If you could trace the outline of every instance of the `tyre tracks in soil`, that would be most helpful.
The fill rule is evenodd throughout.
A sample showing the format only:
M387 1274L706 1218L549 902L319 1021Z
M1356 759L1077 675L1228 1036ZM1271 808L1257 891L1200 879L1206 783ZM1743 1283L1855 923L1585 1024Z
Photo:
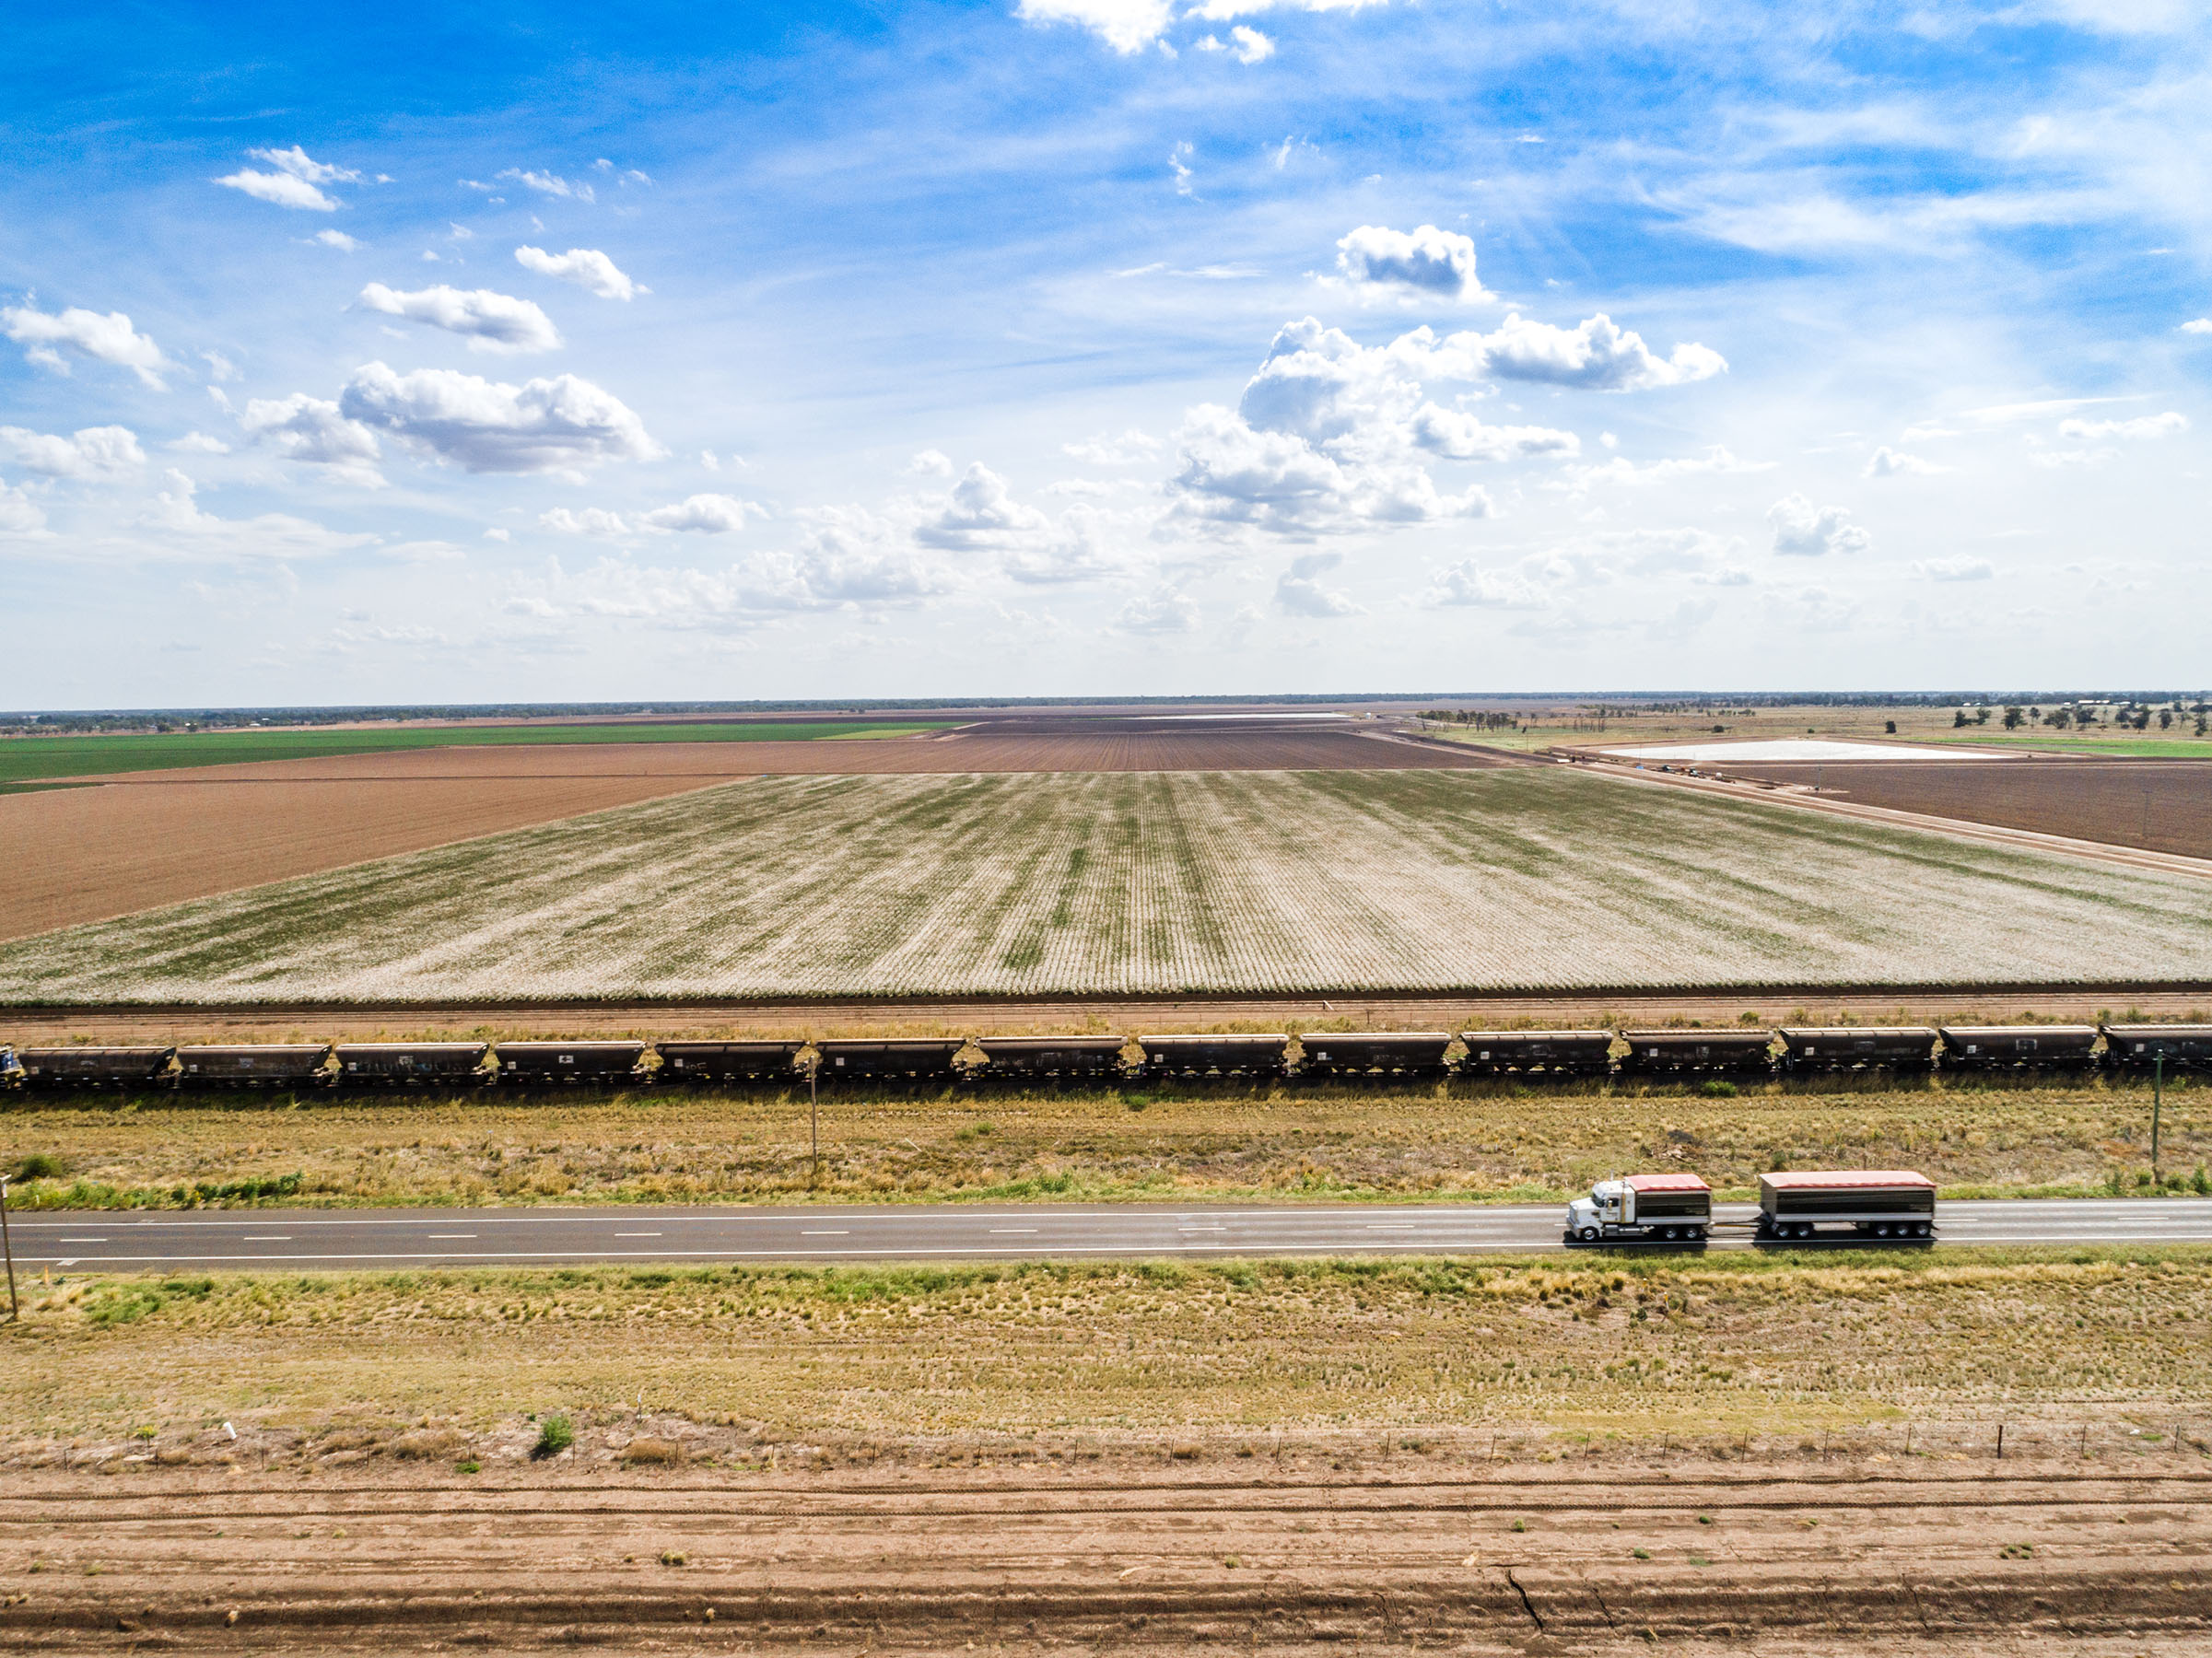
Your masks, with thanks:
M0 1500L0 1649L111 1641L257 1652L580 1643L609 1649L770 1641L789 1647L886 1652L1082 1641L1096 1649L1175 1650L1223 1640L1263 1650L1423 1644L1527 1650L1527 1642L1744 1639L1842 1652L1875 1637L2006 1637L2009 1651L2129 1633L2204 1638L2212 1629L2212 1477L1966 1467L1944 1474L1792 1470L1720 1477L1691 1469L1331 1482L1300 1477L751 1482L684 1476L566 1482L514 1472L480 1489L396 1472L388 1482L267 1484L249 1469L150 1470L121 1478L30 1470Z

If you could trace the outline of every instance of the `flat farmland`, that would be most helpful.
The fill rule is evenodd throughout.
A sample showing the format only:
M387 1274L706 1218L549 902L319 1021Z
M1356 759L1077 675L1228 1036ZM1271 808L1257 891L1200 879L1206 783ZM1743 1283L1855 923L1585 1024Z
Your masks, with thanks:
M1805 764L1715 763L1730 775L1806 785L1818 781L1823 792L1867 805L2212 859L2212 760L2020 758L1995 763L1971 761L1845 761L1819 766Z
M999 996L1239 991L2183 980L2212 977L2212 882L1574 773L1516 765L1482 771L1167 773L761 777L22 940L0 964L0 1000L78 1003L946 994Z
M863 775L1279 768L1481 767L1512 761L1328 727L1254 730L1223 722L1180 725L1067 720L962 731L935 739L842 737L830 740L449 746L340 755L325 754L100 777L99 783L0 795L0 940L19 937L670 794L743 776Z

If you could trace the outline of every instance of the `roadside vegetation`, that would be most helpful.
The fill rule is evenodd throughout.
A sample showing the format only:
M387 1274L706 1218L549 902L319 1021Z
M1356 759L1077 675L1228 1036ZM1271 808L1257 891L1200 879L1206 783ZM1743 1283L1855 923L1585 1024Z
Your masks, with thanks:
M0 1118L21 1208L295 1205L1182 1199L1561 1200L1604 1176L1643 1169L1684 1169L1745 1196L1760 1173L1780 1167L1914 1167L1955 1196L2119 1196L2149 1192L2150 1089L2099 1080L2014 1084L1952 1080L1909 1087L1739 1083L1729 1095L1684 1087L1526 1089L1468 1083L1383 1090L1328 1086L1131 1088L1027 1093L824 1091L819 1170L810 1155L807 1096L661 1091L531 1099L477 1093L388 1101L159 1096L57 1104L20 1094ZM2160 1168L2169 1187L2204 1191L2212 1153L2212 1092L2194 1082L2165 1090Z
M762 1441L852 1449L965 1435L995 1437L1034 1455L1057 1437L1200 1435L1211 1454L1270 1433L1522 1430L1641 1444L1715 1434L1797 1434L1953 1419L2128 1422L2165 1442L2212 1397L2212 1249L2014 1247L1913 1255L1510 1258L903 1267L519 1270L155 1278L80 1277L28 1285L23 1323L0 1330L0 1459L41 1458L108 1440L150 1466L162 1445L199 1444L212 1460L238 1454L222 1430L283 1432L282 1455L410 1454L406 1434L433 1433L439 1457L556 1455L614 1421L731 1459L755 1459Z

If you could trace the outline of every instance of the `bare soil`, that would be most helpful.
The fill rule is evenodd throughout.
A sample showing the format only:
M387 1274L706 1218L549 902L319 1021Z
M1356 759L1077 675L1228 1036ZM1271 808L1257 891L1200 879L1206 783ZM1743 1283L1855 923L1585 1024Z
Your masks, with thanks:
M1734 1466L1665 1461L1598 1470L1375 1458L1371 1447L1274 1446L1258 1455L1069 1460L1041 1451L1016 1465L872 1474L496 1468L475 1477L385 1465L265 1477L245 1465L150 1469L111 1477L56 1471L12 1480L0 1507L0 1645L9 1649L335 1652L427 1649L907 1652L1328 1652L1860 1653L1884 1646L1975 1655L2200 1651L2212 1634L2212 1514L2205 1475L2076 1463Z
M1727 773L1804 787L1819 783L1822 795L1919 814L1991 824L2200 858L2212 858L2212 761L2124 758L2068 759L2021 756L2002 763L1929 761L1902 762L1851 761L1825 765L1761 764L1717 766Z

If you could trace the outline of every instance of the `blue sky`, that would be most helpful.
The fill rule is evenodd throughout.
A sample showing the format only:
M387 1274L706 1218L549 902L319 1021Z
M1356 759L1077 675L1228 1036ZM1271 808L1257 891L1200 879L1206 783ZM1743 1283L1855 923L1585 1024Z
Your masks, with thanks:
M1972 6L997 0L966 6L383 8L373 19L238 6L54 11L15 28L0 87L0 596L11 621L0 706L47 706L374 701L1657 687L2193 686L2202 680L2211 31L2201 8L2155 0Z

